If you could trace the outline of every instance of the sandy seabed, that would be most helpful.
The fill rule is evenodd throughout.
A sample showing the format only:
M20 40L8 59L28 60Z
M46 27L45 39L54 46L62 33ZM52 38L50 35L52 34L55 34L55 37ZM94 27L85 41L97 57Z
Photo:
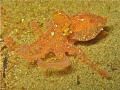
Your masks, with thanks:
M1 89L4 90L120 90L120 49L120 35L120 2L118 1L90 1L71 0L65 1L66 0L59 1L55 0L31 1L6 1L2 0L0 6L1 4L1 37L0 41L1 51L1 60L0 65L1 71L0 69L1 75ZM108 71L110 75L109 79L104 78L94 71L88 66L78 60L76 57L72 56L68 56L72 63L70 67L62 69L47 69L39 68L36 63L31 63L25 60L19 55L14 52L15 51L10 51L5 45L4 41L5 37L10 36L14 38L14 44L20 46L24 44L29 44L29 45L36 41L38 37L37 33L32 30L30 23L33 21L35 21L39 23L39 28L45 33L48 29L47 23L50 19L50 16L56 11L60 10L62 7L63 11L69 15L73 15L77 13L80 13L84 11L87 13L90 13L103 16L109 15L108 21L104 28L108 33L105 37L99 40L94 40L87 42L77 42L76 45L81 48L90 60L94 62L97 66ZM48 61L51 59L56 59L56 57L50 57L52 58L48 58L47 57ZM79 85L77 82L77 77L79 77Z

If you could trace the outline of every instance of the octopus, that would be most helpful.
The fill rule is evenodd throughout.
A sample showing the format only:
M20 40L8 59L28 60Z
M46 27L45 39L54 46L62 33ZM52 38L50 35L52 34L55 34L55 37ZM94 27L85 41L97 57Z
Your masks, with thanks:
M13 44L13 38L8 36L8 37L5 38L5 43L6 45L9 49L14 51L22 56L22 58L30 62L38 61L37 62L39 67L44 68L65 68L71 65L71 61L69 59L66 54L66 52L72 55L73 55L77 56L78 60L79 58L81 62L83 62L88 65L94 70L104 77L107 78L109 77L109 73L106 71L101 69L87 58L87 57L81 49L74 45L75 42L78 41L88 41L97 37L100 32L103 32L102 36L99 37L102 37L106 35L106 32L102 30L107 21L108 16L104 17L92 14L86 13L82 13L74 15L67 15L61 10L54 12L51 17L51 19L48 23L48 30L45 34L38 28L39 26L37 22L33 21L31 23L32 28L37 32L38 36L39 36L37 41L30 45L27 45L25 44L21 46L17 46ZM57 58L58 56L59 60L54 61L46 62L44 60L46 54L50 53L50 52L54 53Z

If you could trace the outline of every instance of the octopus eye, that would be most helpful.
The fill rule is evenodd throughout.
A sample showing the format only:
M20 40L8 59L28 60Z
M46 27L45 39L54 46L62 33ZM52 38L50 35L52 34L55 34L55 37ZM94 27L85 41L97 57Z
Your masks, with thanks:
M64 30L63 35L66 36L64 35L68 35L73 32L70 30L72 29L68 28Z
M63 28L62 27L61 31L64 36L67 35L68 35L73 32L71 30L71 25L69 24L65 24Z

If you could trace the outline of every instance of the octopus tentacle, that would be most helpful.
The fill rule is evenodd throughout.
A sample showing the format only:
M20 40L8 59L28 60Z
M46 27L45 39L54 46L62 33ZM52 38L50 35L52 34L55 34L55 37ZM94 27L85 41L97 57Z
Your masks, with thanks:
M49 62L45 63L43 60L39 59L38 61L38 65L39 67L48 68L61 68L68 67L71 63L67 56L63 53L61 52L57 52L59 53L55 53L57 57L59 57L60 60L59 61Z
M6 37L5 39L5 43L8 48L15 51L16 53L20 54L23 58L24 59L25 59L32 62L33 61L37 59L38 58L40 58L40 55L38 55L42 52L38 51L36 51L40 53L37 53L35 52L36 48L34 44L33 46L33 44L29 46L30 45L23 45L19 47L20 46L15 46L13 43L13 38L11 37ZM31 54L31 52L32 52L32 53ZM34 56L34 54L35 54L35 55Z
M81 61L85 63L85 64L90 66L92 69L96 71L101 75L106 78L110 77L109 76L109 73L107 71L103 70L96 66L93 62L88 59L81 49L79 49L75 46L71 45L73 46L70 46L67 50L68 53L75 55L77 55L78 58L81 58Z
M39 37L43 36L43 32L37 27L40 26L36 23L38 22L32 21L31 24L34 30L38 33Z

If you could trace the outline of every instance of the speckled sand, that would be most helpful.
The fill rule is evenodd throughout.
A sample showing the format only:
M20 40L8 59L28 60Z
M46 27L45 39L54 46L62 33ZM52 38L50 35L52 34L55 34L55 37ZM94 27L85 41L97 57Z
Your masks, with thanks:
M36 1L24 1L19 2L15 1L11 2L7 0L6 1L2 0L1 5L1 16L2 18L1 23L2 23L1 27L2 29L1 34L0 45L2 45L1 52L1 62L0 64L1 68L0 72L2 72L1 81L1 89L4 90L59 90L120 90L120 2L118 1L85 1L63 1L65 0L60 1L54 0L55 1L44 0L40 2ZM63 11L69 15L71 15L82 12L85 10L87 13L92 13L98 15L104 16L109 15L108 21L104 29L108 32L107 36L99 40L94 40L87 42L78 42L76 43L77 47L80 47L91 61L93 61L96 65L102 69L104 69L109 72L111 78L108 79L104 78L89 67L83 63L79 61L80 60L73 56L68 56L72 63L70 67L63 69L43 69L38 67L36 63L31 63L23 59L22 58L21 56L17 54L13 51L9 51L5 46L3 39L8 36L12 36L14 39L14 44L17 45L30 44L34 42L38 39L37 33L33 30L32 31L31 24L30 26L31 21L35 21L39 22L40 26L39 28L45 33L48 29L47 23L50 19L51 14L56 11L61 10L59 9L63 8ZM77 85L77 76L79 76L80 81L80 85ZM47 58L48 62L51 59L56 59L56 57L51 57L53 58ZM6 54L6 59L5 57Z

